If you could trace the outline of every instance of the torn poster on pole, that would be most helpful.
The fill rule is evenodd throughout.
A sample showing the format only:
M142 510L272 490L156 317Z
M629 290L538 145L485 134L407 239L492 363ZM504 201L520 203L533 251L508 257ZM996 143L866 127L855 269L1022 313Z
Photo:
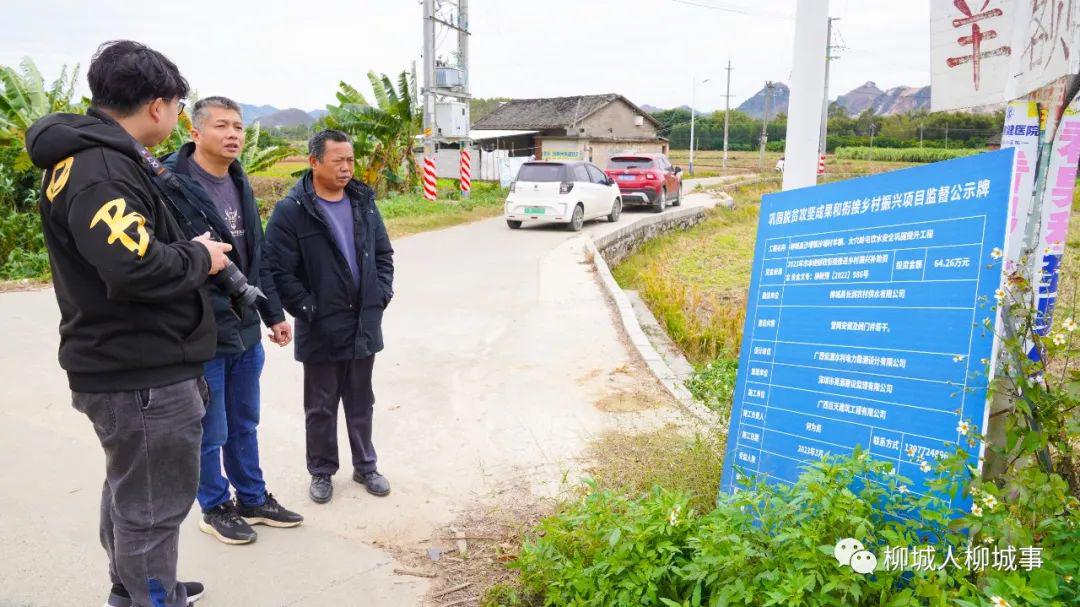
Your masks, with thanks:
M1009 216L1005 253L1005 272L1012 272L1019 267L1027 224L1031 208L1035 182L1035 171L1037 162L1041 123L1037 102L1032 101L1012 101L1007 108L1001 143L1001 148L1016 148L1016 163L1013 176L1014 181Z

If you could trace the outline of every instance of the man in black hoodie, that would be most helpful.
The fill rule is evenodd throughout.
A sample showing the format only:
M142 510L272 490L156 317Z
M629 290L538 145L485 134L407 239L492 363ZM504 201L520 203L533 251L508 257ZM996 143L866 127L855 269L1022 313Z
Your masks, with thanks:
M45 172L39 207L61 316L59 362L67 372L75 408L89 417L106 455L106 476L102 496L100 538L110 560L109 572L113 586L107 606L174 607L190 604L203 594L199 583L177 583L178 527L192 506L198 481L201 423L207 397L202 364L214 355L216 331L212 309L200 286L225 266L230 245L211 241L208 235L187 241L168 212L155 179L160 167L145 148L162 142L174 128L189 86L171 61L159 53L131 40L103 44L94 56L88 74L93 103L86 116L56 113L40 120L27 131L27 148L33 162Z

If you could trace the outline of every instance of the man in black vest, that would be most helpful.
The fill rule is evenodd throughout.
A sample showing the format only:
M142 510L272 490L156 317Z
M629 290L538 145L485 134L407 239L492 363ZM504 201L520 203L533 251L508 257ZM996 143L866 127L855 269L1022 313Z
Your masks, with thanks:
M351 142L344 132L326 129L314 135L309 142L310 169L275 208L267 228L267 256L281 302L296 319L295 357L304 365L304 402L306 421L307 468L312 477L309 494L316 503L329 502L332 496L331 476L338 471L337 402L343 401L352 455L353 478L375 496L386 496L390 491L389 481L377 471L372 435L373 392L371 380L375 354L383 349L381 322L384 310L393 296L393 250L371 189L353 178L355 159Z
M214 355L216 332L213 311L202 287L208 276L224 269L230 245L213 241L208 234L188 241L169 213L156 177L160 166L144 148L159 144L173 131L189 85L167 57L134 41L117 41L100 46L87 73L93 101L87 115L54 114L37 121L27 132L27 149L34 164L45 170L40 210L61 317L59 359L68 376L74 407L89 418L105 452L106 480L102 491L100 538L108 556L112 589L107 606L174 607L191 604L202 595L202 584L176 582L179 527L195 498L199 472L199 451L206 394L202 365Z
M211 231L233 247L228 255L252 286L260 288L265 296L248 305L238 304L216 284L207 287L218 327L215 357L204 366L211 397L204 419L198 500L203 513L199 529L227 544L246 544L256 540L253 524L295 528L304 518L282 507L267 490L260 464L257 428L260 417L260 377L264 362L259 317L269 329L269 340L282 347L291 342L291 333L270 275L262 263L263 230L253 191L238 159L244 147L244 127L239 105L226 97L209 97L198 100L192 110L193 140L162 162L177 178L172 199L177 220L192 233ZM235 502L230 495L230 483L236 492Z

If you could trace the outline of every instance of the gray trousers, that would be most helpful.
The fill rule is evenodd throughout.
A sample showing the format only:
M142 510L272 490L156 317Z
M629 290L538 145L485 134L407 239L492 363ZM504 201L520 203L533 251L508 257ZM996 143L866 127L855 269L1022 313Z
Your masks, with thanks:
M327 363L304 363L304 401L306 433L306 455L308 472L313 475L318 474L334 475L339 467L337 436L338 404L342 402L354 470L362 474L376 470L377 457L372 440L373 407L375 398L372 387L372 374L375 355L366 358Z
M203 378L198 378L159 388L111 393L91 393L73 392L73 406L91 420L106 455L106 479L103 487L100 517L100 540L109 558L109 573L112 583L123 585L130 594L135 607L181 607L187 604L186 590L177 580L177 566L179 527L194 503L198 484L200 447L207 391Z

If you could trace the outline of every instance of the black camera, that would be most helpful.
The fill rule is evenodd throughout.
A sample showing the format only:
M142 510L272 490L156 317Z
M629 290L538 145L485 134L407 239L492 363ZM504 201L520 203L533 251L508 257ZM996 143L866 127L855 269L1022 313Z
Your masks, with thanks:
M250 284L247 278L230 259L224 268L216 274L209 277L208 281L226 293L230 299L232 312L240 319L244 310L253 304L259 299L266 299L265 294L257 287Z
M183 197L183 187L178 178L155 158L152 153L139 143L135 142L136 151L143 161L143 165L157 185L162 189L163 197L188 238L196 238L201 234L190 218L177 207L169 194L170 190ZM209 277L208 282L221 290L230 298L231 311L240 319L245 309L260 299L266 299L265 294L257 287L250 284L247 278L231 260L227 260L227 265L219 272ZM213 239L217 241L223 241L213 228L209 219L204 213L202 219L210 232Z

